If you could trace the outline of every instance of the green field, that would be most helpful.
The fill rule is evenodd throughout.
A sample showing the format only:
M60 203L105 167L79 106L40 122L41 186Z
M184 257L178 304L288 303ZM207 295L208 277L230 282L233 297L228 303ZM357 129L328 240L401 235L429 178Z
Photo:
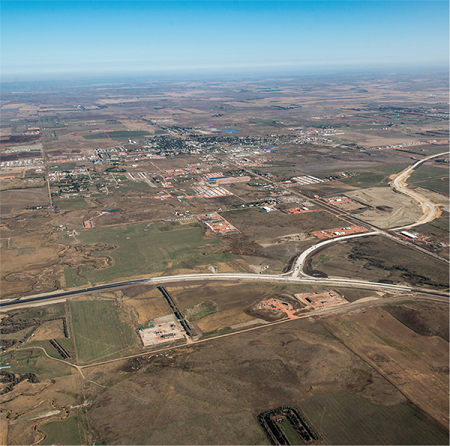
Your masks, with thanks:
M42 426L40 428L47 436L41 444L46 445L58 444L73 445L78 445L87 444L87 428L83 412L84 411L80 410L75 414L71 414L69 417L62 421L51 422Z
M70 305L73 333L74 340L78 363L87 363L101 359L110 359L115 356L122 350L135 345L137 340L131 327L123 323L120 319L118 309L114 301L71 301Z
M71 170L72 170L76 167L77 163L75 162L63 162L60 164L58 164L50 169L52 171Z
M68 287L79 287L88 284L88 280L84 277L81 276L77 274L77 272L76 268L66 268L64 271L64 276L67 288Z
M354 171L357 175L352 177L341 179L340 181L351 186L363 188L378 187L386 187L389 183L389 176L393 174L398 173L405 169L409 165L403 164L398 165L389 165L379 166L368 169Z
M23 347L20 348L10 353L5 354L0 361L0 366L12 366L9 370L13 373L35 373L41 381L52 378L71 374L71 367L61 362L47 358L41 350Z
M53 358L58 359L64 359L59 353L56 348L52 346L48 340L43 340L41 341L32 341L27 343L26 345L30 347L34 347L34 346L43 348L47 353L47 354ZM63 342L60 342L66 340L65 338L62 339L57 339L57 340L66 350L70 350L72 348L66 348L67 344Z
M117 139L138 138L145 135L150 134L146 131L136 130L134 131L122 130L113 131L107 132L88 135L83 136L83 138L91 140L92 139L104 139L106 138Z
M95 270L88 268L82 268L82 274L90 283L96 283L116 281L121 278L150 274L166 270L189 269L199 265L215 264L228 261L236 258L234 254L213 253L220 250L221 243L219 239L203 239L200 227L187 227L180 229L166 230L167 226L163 224L138 224L136 225L127 225L104 228L96 228L78 233L77 238L82 244L102 243L119 246L114 250L107 253L98 252L98 255L107 255L113 258L115 264L108 268ZM71 287L81 285L74 280L73 271L66 274L66 286ZM65 234L59 233L60 241L67 244L73 240Z
M340 392L329 395L318 395L302 401L299 406L311 423L316 432L324 439L324 444L379 444L424 445L428 444L439 445L448 445L448 436L431 423L421 414L405 403L392 406L385 406L357 396L349 392Z
M434 191L442 194L449 195L449 173L448 169L438 168L440 167L433 167L426 165L428 166L421 166L411 174L407 181L408 185L415 187L420 187Z
M19 318L28 319L33 319L33 318L45 320L53 318L65 316L64 303L58 303L56 304L48 305L40 307L32 307L27 309L26 313L20 314Z
M300 436L295 430L290 422L285 418L279 424L283 432L289 440L290 444L295 445L301 445L305 444Z
M62 211L76 209L90 206L88 204L83 197L75 196L74 197L68 198L57 198L53 199L53 204L57 206Z
M88 140L106 139L109 137L103 132L104 133L99 133L87 135L85 135L82 137Z

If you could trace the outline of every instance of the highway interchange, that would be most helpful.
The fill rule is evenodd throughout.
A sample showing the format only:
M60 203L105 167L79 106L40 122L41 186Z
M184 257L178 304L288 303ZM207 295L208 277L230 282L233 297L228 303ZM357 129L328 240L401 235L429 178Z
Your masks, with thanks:
M385 231L372 227L373 231L344 236L319 242L301 253L296 260L291 271L287 273L277 275L238 273L208 273L155 277L111 283L80 289L47 293L35 296L0 301L0 311L7 311L11 309L23 307L30 304L39 305L49 303L62 298L68 298L95 291L139 284L150 284L154 285L195 281L250 281L280 283L330 285L371 289L387 292L414 292L446 296L446 294L429 290L420 290L407 286L372 282L360 280L341 278L316 278L307 275L303 270L306 259L315 251L321 248L325 245L348 239L378 235L384 235L399 241L398 239ZM392 186L403 193L412 197L428 210L418 222L399 228L395 228L395 230L416 226L434 220L436 213L435 204L418 194L401 185L415 169L428 160L444 155L450 152L444 152L426 158L417 162L399 174L392 182Z

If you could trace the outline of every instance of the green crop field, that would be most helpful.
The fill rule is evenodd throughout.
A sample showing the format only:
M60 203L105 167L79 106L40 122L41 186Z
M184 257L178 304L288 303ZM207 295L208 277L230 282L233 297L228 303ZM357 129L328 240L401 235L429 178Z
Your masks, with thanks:
M86 135L83 136L84 139L90 140L103 139L107 139L108 137L104 132L102 133L98 133Z
M323 438L325 444L388 444L419 445L431 444L435 445L448 444L448 436L437 428L422 415L405 403L392 406L385 406L357 396L349 392L341 392L329 395L318 395L307 399L299 403L299 407L310 421L314 430Z
M145 135L150 134L146 131L142 131L138 130L133 131L125 130L116 130L118 131L113 131L88 135L83 136L83 138L88 139L104 139L106 138L117 139L138 138Z
M113 258L114 265L104 269L98 269L82 268L82 275L92 283L111 282L122 278L159 272L169 268L174 269L189 269L199 265L215 264L228 261L236 258L234 254L213 253L220 249L221 243L219 239L203 239L200 227L196 226L170 230L163 224L138 224L136 225L127 225L104 228L96 228L78 233L77 238L82 244L101 243L118 245L116 249L107 253L98 253L98 255L107 255ZM80 286L74 279L73 272L68 272L66 276L66 287ZM60 233L60 240L67 243L71 239Z
M84 411L80 410L75 414L71 414L69 417L62 421L51 422L44 425L40 428L47 436L41 444L44 445L60 444L73 445L78 445L87 444L86 425L83 412Z
M115 301L71 301L70 305L74 342L77 355L77 361L80 363L87 363L101 359L109 359L117 355L121 350L135 345L137 340L131 327L121 322Z
M407 181L408 185L415 187L420 187L434 191L442 194L449 195L449 173L448 169L436 167L421 166L411 174Z

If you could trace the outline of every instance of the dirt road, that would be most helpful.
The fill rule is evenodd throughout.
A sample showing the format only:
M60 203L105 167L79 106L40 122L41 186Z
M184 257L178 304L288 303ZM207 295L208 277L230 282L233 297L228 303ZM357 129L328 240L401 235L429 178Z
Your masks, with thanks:
M439 154L433 155L417 162L396 176L391 185L395 189L411 197L419 202L423 210L423 216L418 222L397 228L394 228L394 230L409 228L427 223L432 221L440 216L441 212L439 208L436 204L419 194L408 189L406 181L415 169L428 160L450 153L448 152L444 152Z

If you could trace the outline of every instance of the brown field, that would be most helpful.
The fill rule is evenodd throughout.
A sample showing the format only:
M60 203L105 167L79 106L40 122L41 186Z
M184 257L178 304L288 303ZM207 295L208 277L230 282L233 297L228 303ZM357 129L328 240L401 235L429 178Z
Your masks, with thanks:
M88 420L94 434L93 441L103 441L110 444L266 444L267 440L255 417L264 410L285 405L296 405L298 401L314 395L346 390L358 377L357 369L371 376L370 382L358 387L352 386L354 392L381 404L399 404L405 398L375 370L351 352L313 320L289 321L282 326L247 332L239 336L219 339L192 347L172 350L166 354L137 361L133 360L108 367L93 367L85 370L86 378L109 387L105 390L89 383L88 391L97 395L94 404L88 408Z
M415 200L402 194L396 193L390 188L382 187L374 187L347 193L347 195L367 205L371 208L358 215L362 220L381 228L388 228L412 223L419 220L422 215L422 210ZM377 210L377 206L383 208Z
M32 339L34 341L46 340L53 339L64 338L63 324L63 320L56 320L47 322L39 326L33 334L34 335Z
M161 294L159 290L153 289L152 291L144 293L138 297L125 301L124 305L131 307L134 319L135 317L137 326L144 326L151 320L171 313L171 310L166 301Z
M402 323L415 332L423 336L439 336L448 342L449 340L449 318L448 305L436 302L415 302L411 301L396 305L388 305L383 308Z
M7 445L36 444L41 438L40 434L34 428L35 424L39 426L48 422L65 417L65 410L70 410L70 406L79 404L82 400L80 380L77 372L64 376L55 376L52 381L48 379L43 379L38 383L34 384L24 381L17 385L13 391L3 395L2 410L9 414L9 420L4 423L2 419L2 430L6 426L7 438Z
M27 206L40 206L38 205L48 206L49 202L48 196L48 192L46 188L30 188L28 189L2 191L1 194L2 199L1 212L2 216L8 214L14 210L17 212ZM6 233L2 233L2 237L6 237Z
M225 284L206 284L199 286L175 287L177 288L167 287L168 291L177 303L182 312L187 308L205 301L213 301L218 308L217 312L211 315L208 315L196 321L201 330L205 333L226 328L238 324L252 320L255 317L249 315L244 312L247 308L271 294L275 288L274 286L261 284L243 284L239 285Z
M415 405L431 417L444 428L448 428L449 416L449 406L448 395L449 391L448 372L449 356L448 343L439 337L425 337L415 333L406 327L382 308L372 308L361 313L333 318L324 318L320 320L324 326L355 353L377 370L393 384Z
M351 277L374 281L387 281L391 283L402 283L420 286L444 288L448 287L448 265L442 261L430 257L425 254L381 236L372 236L326 247L313 255L312 260L312 268L323 272L330 276Z
M279 211L269 212L258 209L241 211L231 211L222 214L226 219L241 231L258 243L263 244L270 244L275 243L280 240L280 237L296 233L304 234L316 230L330 229L336 227L347 225L347 221L337 217L331 213L326 211L287 215Z

